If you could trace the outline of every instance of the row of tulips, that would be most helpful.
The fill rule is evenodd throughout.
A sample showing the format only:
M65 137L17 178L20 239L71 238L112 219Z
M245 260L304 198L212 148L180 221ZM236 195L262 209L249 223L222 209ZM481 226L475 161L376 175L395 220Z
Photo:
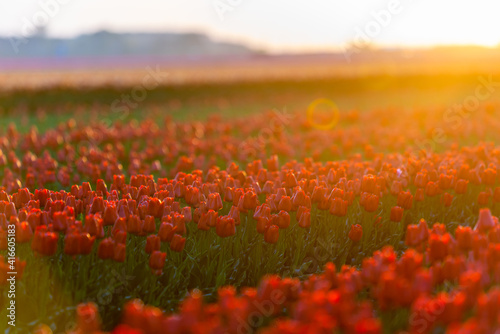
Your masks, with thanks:
M31 189L49 187L66 187L86 181L96 182L99 178L111 183L114 175L152 174L158 177L173 177L180 171L188 172L196 168L205 172L215 165L228 165L235 162L243 166L257 159L264 161L273 155L278 155L288 161L295 159L334 160L349 158L361 163L361 157L375 161L375 169L389 158L393 167L397 169L408 154L418 155L421 149L447 149L451 155L461 152L457 144L473 144L482 139L499 140L500 124L497 117L498 105L494 103L478 107L474 114L475 122L468 123L458 129L443 127L443 134L438 141L422 129L430 129L442 124L444 108L430 111L423 117L423 110L397 110L398 117L394 117L394 109L383 109L364 112L353 111L342 113L339 126L331 131L320 130L311 125L303 111L266 112L249 117L223 120L214 115L203 121L177 122L168 117L157 115L138 121L100 123L96 121L88 124L80 120L82 115L75 113L76 120L71 118L41 134L35 125L27 131L21 133L12 123L4 130L0 127L0 173L2 184L9 193L23 187ZM480 159L493 153L491 146L485 146L477 149ZM485 178L473 182L493 183L496 176L487 172ZM429 174L430 181L436 182L442 171L436 171L439 175ZM434 173L435 165L431 155L432 166L425 167L429 173ZM406 170L401 169L400 173L412 172L413 166L408 162ZM455 161L455 166L467 165L468 161ZM399 157L391 152L408 152ZM267 169L275 172L276 165L272 164ZM463 154L476 153L464 149ZM426 192L434 193L430 185ZM384 156L383 152L388 152L390 157Z
M240 180L240 170L232 163L226 171L212 169L205 175L198 170L190 174L180 173L173 179L162 178L156 182L152 176L133 175L127 185L123 176L115 176L109 188L103 180L98 180L93 191L91 184L73 185L69 192L38 189L32 194L28 188L21 188L11 195L0 190L0 249L7 250L7 231L11 225L15 226L19 254L27 260L30 279L22 291L27 295L36 291L42 301L54 298L59 292L55 289L43 291L32 281L42 270L53 281L60 281L73 303L90 298L99 299L97 287L104 278L91 267L98 261L100 267L110 269L121 262L127 274L135 274L139 283L144 276L144 263L158 280L147 279L139 291L130 289L127 294L174 309L175 305L165 305L147 284L160 284L156 291L164 284L174 300L181 298L183 291L197 286L215 292L216 288L228 283L238 286L256 284L264 273L280 273L302 278L330 260L338 266L361 263L364 256L390 243L399 253L405 247L401 245L405 237L409 246L417 246L423 232L410 224L405 235L405 226L419 215L434 217L433 207L451 211L442 198L445 193L456 198L457 205L470 204L470 199L486 192L496 193L497 189L478 184L462 193L451 194L449 188L463 179L450 178L450 184L437 181L440 198L427 194L421 202L414 196L432 181L420 182L421 177L433 177L425 169L415 173L413 184L402 190L402 181L394 180L390 186L383 175L365 174L359 179L345 181L347 174L342 167L319 171L319 165L308 160L290 169L288 165L263 177L259 160L254 162L257 180L250 175ZM318 260L317 251L322 248L328 254ZM186 281L170 283L179 276L186 277ZM208 268L203 268L196 263L207 261ZM37 262L40 257L48 258L41 265ZM87 280L73 278L83 273ZM235 242L223 242L228 238L236 238ZM112 315L119 311L119 305L114 307ZM267 164L277 163L275 156ZM472 210L480 204L472 202ZM293 171L300 166L300 172Z
M500 225L489 209L483 209L474 228L460 226L453 237L442 224L435 224L430 228L425 220L408 226L408 231L406 244L411 247L399 258L391 246L387 246L364 259L360 268L343 265L338 272L334 263L327 263L320 274L314 274L302 281L295 278L282 278L275 275L265 276L256 288L244 288L239 291L233 286L221 287L217 293L217 302L206 303L201 292L195 289L181 304L178 313L169 314L156 307L145 305L138 299L125 303L121 322L110 333L236 333L328 333L335 332L373 334L386 332L397 333L432 333L437 330L447 333L496 333L500 328L500 288ZM101 333L101 320L97 305L90 303L79 304L76 310L77 323L74 333ZM37 333L45 333L41 325Z

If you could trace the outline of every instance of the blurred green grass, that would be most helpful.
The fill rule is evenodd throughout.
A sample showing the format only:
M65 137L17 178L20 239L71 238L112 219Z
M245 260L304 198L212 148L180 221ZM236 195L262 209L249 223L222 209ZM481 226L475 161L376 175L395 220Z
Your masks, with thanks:
M152 115L159 122L167 115L178 121L202 121L216 113L225 119L249 116L253 114L274 109L296 111L305 110L312 101L318 98L328 98L337 104L341 112L356 109L361 111L382 108L394 108L415 109L429 107L445 107L462 102L468 96L474 94L480 74L468 75L443 75L379 76L314 80L245 82L228 84L218 83L161 86L149 92L144 100L125 117L120 113L112 111L111 104L123 94L131 94L132 88L107 86L77 89L65 87L52 88L45 90L19 90L8 92L0 92L0 131L4 131L9 123L14 123L21 132L25 132L34 124L42 132L54 127L59 123L74 118L84 123L106 119L113 121L117 119L127 120L134 119L140 120ZM500 100L500 94L495 92L490 101Z

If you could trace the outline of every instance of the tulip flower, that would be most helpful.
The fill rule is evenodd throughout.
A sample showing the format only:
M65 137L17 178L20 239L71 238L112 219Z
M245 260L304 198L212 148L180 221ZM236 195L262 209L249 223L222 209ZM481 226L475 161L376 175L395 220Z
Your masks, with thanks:
M493 186L496 182L497 176L497 171L491 168L488 168L484 170L482 179L482 183L489 186Z
M84 333L96 332L100 330L101 325L97 305L93 303L88 303L84 304L79 304L76 309L77 317L77 326L78 330Z
M144 219L143 228L143 232L147 234L148 233L154 233L156 230L156 225L155 218L154 216L146 215Z
M136 215L131 215L128 220L127 223L127 232L130 233L140 235L143 231L143 226L144 224L140 217Z
M292 202L290 197L288 196L283 196L279 202L278 207L277 206L278 211L286 211L288 212L292 210Z
M434 233L430 235L429 242L429 249L428 253L431 262L438 261L444 259L448 253L448 246L451 241L451 238L449 234L442 235L434 234Z
M398 206L395 206L391 208L390 216L390 220L393 222L401 222L404 213L404 209Z
M318 203L324 200L325 198L326 193L326 189L324 187L320 186L316 186L313 191L311 197L311 201L314 203Z
M365 198L363 202L363 206L366 211L369 212L374 212L378 209L379 201L379 196L371 194L372 193L363 193L365 194Z
M243 197L243 207L242 205L243 210L253 210L257 207L258 203L259 205L257 196L254 192L250 191L246 191Z
M46 228L37 228L34 235L31 246L32 249L39 254L45 256L51 256L55 254L57 250L58 235L56 233L47 231Z
M207 206L209 210L219 211L223 207L222 200L219 193L212 193L208 195Z
M414 181L414 185L418 188L425 188L429 180L428 181L428 176L426 173L418 172L415 177Z
M291 219L289 213L285 211L281 210L277 215L276 225L278 225L280 229L285 229L289 227ZM299 222L300 220L300 216L298 216ZM304 210L308 210L307 208Z
M235 225L240 225L240 212L237 207L234 206L233 205L229 211L228 216L230 216L235 221Z
M98 247L98 257L102 259L109 259L113 258L114 254L114 243L113 239L109 238L104 238L100 243Z
M216 234L220 237L225 238L223 237L228 237L236 234L236 229L234 219L228 216L222 216L217 218L216 227Z
M125 231L120 230L114 234L112 232L112 238L114 242L119 243L126 244L127 234Z
M113 225L115 221L119 218L117 211L116 205L114 203L110 203L108 202L105 207L104 210L102 217L104 226L105 225Z
M477 201L480 206L484 206L483 207L488 205L490 196L490 193L486 192L480 192L478 196L478 200Z
M352 225L350 231L348 235L349 239L350 239L354 242L358 242L361 240L363 232L362 226L358 224L354 224L356 225Z
M468 251L472 249L473 233L472 229L468 226L464 227L459 225L455 231L455 235L458 243L458 247L462 250L464 251Z
M159 229L158 233L159 239L160 237L161 242L171 242L172 238L173 238L176 231L177 231L177 227L174 227L174 225L170 223L164 222L162 222Z
M348 206L348 202L338 197L336 197L331 201L331 205L329 211L332 215L334 215L338 217L342 217L346 215L347 214Z
M377 181L375 176L373 175L364 175L362 180L361 187L361 191L364 192L372 194L376 194L377 190Z
M307 211L302 213L298 222L298 225L302 228L309 228L311 224L311 215L309 210Z
M167 254L164 252L157 251L153 251L150 256L149 265L155 275L160 275L162 272L163 268L165 264Z
M425 195L429 197L431 197L435 196L439 193L440 189L436 183L431 181L429 181L425 187Z
M492 215L490 210L486 208L482 208L484 209L480 209L478 223L477 221L476 225L474 229L480 231L478 232L484 233L494 227L496 223L495 222Z
M469 181L468 180L460 179L456 182L455 187L455 192L458 194L464 194L466 193Z
M149 254L150 254L154 251L159 251L161 246L161 244L160 237L152 234L153 235L149 235L146 239L146 245L145 252Z
M98 238L103 238L104 236L104 231L103 224L102 220L99 215L93 216L95 215L89 215L85 216L85 222L84 228L85 226L85 231L91 235L91 236L95 236Z
M301 190L296 191L293 196L292 199L292 205L296 208L298 208L300 206L304 206L306 202L306 195L304 191L300 189Z
M413 200L413 196L410 192L406 192L402 191L398 194L397 203L397 205L405 210L409 210L412 208Z
M265 242L273 244L277 243L277 242L279 238L279 227L275 225L270 225L268 229L266 230L264 234L264 238Z
M186 238L184 238L181 236L177 234L175 234L172 239L170 243L170 248L172 251L181 252L184 248L186 242Z
M256 207L256 208L252 218L257 219L260 217L269 217L271 213L271 210L268 204L265 203L261 205Z
M173 225L178 228L176 233L181 234L186 234L187 230L185 224L185 219L183 215L176 212L172 214L171 213L172 221Z
M270 225L270 219L267 217L258 217L257 220L257 224L256 228L258 233L260 234L264 234Z
M297 180L293 172L288 172L285 176L285 188L292 188L297 186Z
M126 248L125 244L117 243L115 243L114 248L113 257L114 261L119 262L124 262L126 257Z
M25 243L30 241L33 235L33 232L30 225L26 222L23 222L15 224L17 225L15 229L16 237L16 242L21 243Z
M407 246L414 247L420 244L421 243L421 239L419 236L419 229L417 225L408 225L405 237L405 243Z

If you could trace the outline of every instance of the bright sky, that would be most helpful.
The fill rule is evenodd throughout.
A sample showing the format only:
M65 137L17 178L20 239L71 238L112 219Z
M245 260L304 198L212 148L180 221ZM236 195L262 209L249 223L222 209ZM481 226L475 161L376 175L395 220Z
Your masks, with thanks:
M500 0L362 0L355 1L343 0L130 0L16 0L0 2L0 35L19 35L25 33L28 22L41 26L46 26L50 36L68 37L103 29L122 32L149 31L197 31L207 33L219 40L243 41L271 51L310 51L337 49L353 40L366 40L372 43L385 46L426 46L442 44L473 44L491 46L500 45ZM216 5L227 10L220 15L215 9ZM377 23L375 12L384 13ZM50 15L45 15L43 11L44 6Z

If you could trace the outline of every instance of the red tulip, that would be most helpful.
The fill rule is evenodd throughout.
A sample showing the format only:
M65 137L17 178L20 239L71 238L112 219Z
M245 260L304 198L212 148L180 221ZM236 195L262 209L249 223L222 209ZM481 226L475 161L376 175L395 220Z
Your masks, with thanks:
M364 192L372 194L376 194L377 192L377 180L375 176L373 175L364 175L362 180L361 187L361 191Z
M146 253L150 254L154 251L159 251L161 246L160 236L159 238L157 235L151 234L153 235L149 235L146 239L146 247L145 249Z
M391 208L390 216L390 220L393 222L399 222L402 220L404 212L404 209L398 206L395 206Z
M265 232L268 228L270 224L270 219L267 217L259 217L258 216L257 221L256 229L259 234L264 234Z
M181 252L184 248L186 242L186 238L184 238L181 236L177 234L176 233L173 237L171 242L170 243L170 248L172 251Z
M405 237L405 244L410 247L414 247L420 244L421 242L420 238L419 237L419 230L418 225L408 225Z
M16 242L21 243L25 243L30 241L33 235L33 232L30 225L26 222L20 222L22 223L17 223L15 234L16 234Z
M143 222L138 215L131 215L128 220L127 223L127 232L130 233L139 235L140 234L143 232Z
M47 231L46 228L39 227L35 232L33 240L31 246L34 251L42 255L47 256L51 256L55 254L57 250L58 235L56 233Z
M464 179L460 179L456 182L455 187L455 192L458 194L462 194L466 193L469 181Z
M398 195L397 201L397 205L405 210L409 210L412 208L413 200L413 196L409 191L407 192L401 191Z
M429 247L428 254L431 262L442 260L445 258L448 253L448 249L451 238L447 232L445 235L439 235L432 232L429 239Z
M286 211L288 212L292 210L292 202L290 197L288 196L282 196L281 200L279 201L278 208L279 211Z
M78 330L83 333L87 333L95 332L99 331L101 326L100 323L100 319L97 306L93 303L87 303L85 304L79 304L76 309Z
M492 215L490 210L486 208L482 208L484 209L480 209L478 223L477 221L476 225L474 229L479 231L479 232L483 233L494 227L496 223Z
M113 258L114 254L114 243L113 239L109 238L104 238L100 243L98 247L98 257L102 259L109 259Z
M488 192L483 192L485 191L481 192L480 192L478 196L478 204L481 206L487 206L489 203L490 193Z
M243 204L242 206L243 210L253 210L257 207L258 203L259 205L257 195L252 191L246 191L243 197Z
M223 207L222 200L219 193L212 193L208 195L207 206L209 210L219 211Z
M363 205L364 209L368 212L374 212L378 209L379 201L379 196L368 193L362 193L366 195L365 196L363 203Z
M297 191L296 191L293 196L292 199L292 203L294 207L304 206L306 202L306 196L305 192L301 189Z
M158 234L159 237L162 242L171 242L172 239L178 227L174 227L171 223L163 222L162 222L159 229Z
M104 231L103 224L102 220L99 215L88 215L86 216L85 217L85 231L91 235L91 236L95 236L98 238L103 238L104 236Z
M125 244L117 243L115 243L114 248L114 252L113 257L114 261L119 262L124 262L126 257L126 248Z
M348 210L348 202L338 197L334 197L332 201L329 211L332 215L334 215L338 217L342 217L346 215Z
M277 243L277 242L279 238L279 227L275 225L270 225L268 229L266 230L264 234L264 238L265 242L273 244Z
M233 205L229 211L228 216L229 216L234 219L235 223L235 225L240 225L240 212L237 207L234 206Z
M236 234L236 229L234 219L228 216L220 216L222 217L218 217L216 224L216 234L220 237L225 238L223 237L228 237Z
M311 215L309 209L307 212L303 212L301 215L299 220L298 223L301 228L309 228L311 224Z
M289 227L291 219L289 213L285 211L281 210L277 215L277 220L275 225L278 225L280 229L285 229ZM300 220L300 215L298 219ZM308 210L307 208L304 210Z
M114 242L124 244L126 244L127 234L125 231L121 230L120 230L114 234L112 234L112 238Z
M495 184L496 183L497 175L497 171L491 168L488 168L484 170L482 179L482 183L486 185L491 186Z
M146 215L144 219L143 230L144 233L155 233L156 229L156 226L155 217L150 215Z
M353 242L358 242L361 240L363 232L362 226L358 224L354 225L352 225L349 233L348 236Z
M437 184L431 181L429 181L426 186L425 188L425 192L426 196L431 197L435 196L439 193L440 189Z
M293 172L287 172L285 176L285 187L288 188L292 188L297 186L297 180Z
M428 181L428 176L426 173L418 172L415 177L414 181L414 185L418 188L425 188L429 180Z
M161 274L162 271L165 264L167 254L164 252L157 251L153 251L150 256L149 265L153 272L157 275Z
M459 248L464 251L468 251L472 249L473 233L472 229L468 226L464 227L462 226L458 226L455 231L455 234Z

